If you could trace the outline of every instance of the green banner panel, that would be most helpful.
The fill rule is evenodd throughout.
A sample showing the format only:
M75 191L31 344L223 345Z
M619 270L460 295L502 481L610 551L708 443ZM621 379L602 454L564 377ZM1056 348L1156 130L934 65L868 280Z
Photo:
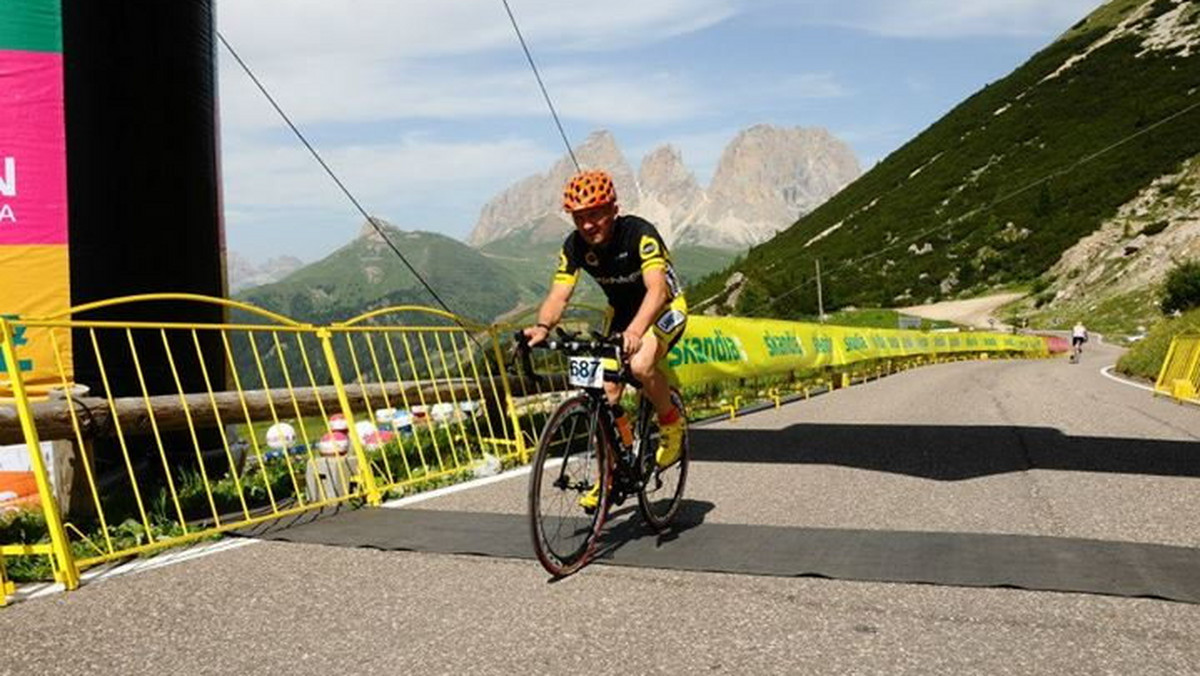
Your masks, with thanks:
M0 50L51 52L61 53L63 49L61 11L61 0L0 0Z

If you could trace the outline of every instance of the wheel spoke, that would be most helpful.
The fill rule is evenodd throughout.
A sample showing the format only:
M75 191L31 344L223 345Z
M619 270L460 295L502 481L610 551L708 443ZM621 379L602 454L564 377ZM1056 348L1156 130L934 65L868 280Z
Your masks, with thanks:
M567 402L555 413L543 434L534 463L530 486L530 513L535 549L539 559L549 572L558 575L565 574L582 564L590 549L596 532L599 509L586 513L579 500L603 479L591 421L594 412L586 400L576 399Z
M646 478L638 495L640 511L649 525L656 530L663 530L668 527L682 501L689 461L688 434L685 427L681 454L676 462L664 468L657 468L656 453L660 440L656 416L651 415L647 420L645 438L639 447L639 466ZM673 389L672 400L684 416L683 399Z

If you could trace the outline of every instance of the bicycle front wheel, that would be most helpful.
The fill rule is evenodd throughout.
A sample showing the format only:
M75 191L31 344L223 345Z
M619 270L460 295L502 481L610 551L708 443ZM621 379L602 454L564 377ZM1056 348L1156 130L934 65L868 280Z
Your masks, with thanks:
M569 575L585 564L593 551L601 528L610 484L607 458L603 451L597 412L586 397L580 396L564 402L549 420L542 434L532 466L528 497L533 545L538 560L548 572L555 576Z
M680 456L676 462L664 468L657 467L656 454L659 444L659 432L657 417L647 401L644 405L643 438L640 443L637 461L643 477L642 485L638 495L639 510L646 521L655 531L666 530L677 512L682 501L689 465L689 434L685 427ZM671 394L672 401L682 416L686 417L685 409L681 395L677 390L672 389Z

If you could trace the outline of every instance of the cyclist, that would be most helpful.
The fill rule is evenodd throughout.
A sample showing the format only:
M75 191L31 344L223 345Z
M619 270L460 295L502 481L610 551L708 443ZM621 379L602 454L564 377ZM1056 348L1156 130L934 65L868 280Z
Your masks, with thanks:
M1072 331L1072 357L1077 360L1081 354L1083 345L1088 339L1088 332L1082 322L1077 322Z
M581 269L587 271L604 291L608 301L604 334L613 336L620 334L631 371L656 409L661 435L656 457L658 467L668 467L679 459L685 421L671 400L668 379L658 363L684 332L687 307L666 246L654 225L634 215L620 215L612 177L604 171L582 171L569 179L563 193L563 208L570 213L576 228L564 242L550 290L540 308L536 325L523 330L530 346L543 342L562 316L573 293ZM619 405L623 384L605 382L606 394L622 429L629 429ZM594 508L598 502L599 485L578 501L586 508Z

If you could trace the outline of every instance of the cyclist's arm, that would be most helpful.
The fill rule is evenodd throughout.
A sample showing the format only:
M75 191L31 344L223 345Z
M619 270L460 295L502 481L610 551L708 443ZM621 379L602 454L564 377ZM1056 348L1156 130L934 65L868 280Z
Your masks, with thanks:
M538 324L553 327L559 322L573 294L574 285L558 282L554 282L538 313Z
M559 322L568 304L574 289L574 283L555 282L552 284L549 292L539 309L537 324L523 331L531 346L543 342L549 334L551 329Z
M560 320L568 304L578 280L580 270L568 238L559 254L559 261L549 291L538 312L537 324L524 330L530 346L537 345L546 339L552 329Z
M643 336L667 304L671 297L665 267L651 267L643 272L643 281L646 287L646 292L638 311L626 330L635 334L639 337Z

